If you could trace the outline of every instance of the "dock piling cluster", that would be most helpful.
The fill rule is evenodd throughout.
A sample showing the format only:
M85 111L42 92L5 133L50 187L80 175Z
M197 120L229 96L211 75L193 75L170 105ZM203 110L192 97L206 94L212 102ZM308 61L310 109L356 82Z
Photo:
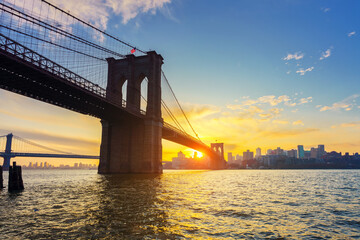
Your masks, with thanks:
M9 192L23 190L24 188L22 177L22 175L21 166L16 166L16 162L14 161L12 166L9 167L9 173L8 190Z
M3 187L4 189L3 184L3 169L1 165L0 166L0 191Z

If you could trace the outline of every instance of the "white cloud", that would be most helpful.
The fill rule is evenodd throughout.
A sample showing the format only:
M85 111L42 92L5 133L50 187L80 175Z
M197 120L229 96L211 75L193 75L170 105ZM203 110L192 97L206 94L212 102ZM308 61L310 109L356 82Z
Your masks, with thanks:
M298 60L302 59L304 56L304 54L300 52L297 52L293 54L289 54L285 57L281 59L285 60L289 60L293 59Z
M331 48L327 49L324 53L323 51L320 58L320 60L322 60L326 58L330 57L331 53Z
M134 18L139 14L142 13L146 13L150 12L152 14L156 14L156 10L163 8L166 3L170 3L172 1L170 0L139 0L133 1L135 0L105 0L105 5L111 9L115 14L120 14L122 17L122 23L125 24L130 20Z
M328 12L332 9L328 8L322 8L321 10L326 13L327 12Z
M356 99L360 97L360 95L359 94L355 94L348 97L341 101L333 103L332 106L325 106L320 109L320 111L335 110L339 110L343 109L347 111L351 111L354 106L356 102Z
M351 31L353 32L348 33L348 37L351 37L357 33L355 31Z
M314 68L315 67L310 67L306 69L301 68L295 72L298 73L303 76L303 74L304 76L306 72L309 72L313 70Z
M300 98L302 99L297 100L296 98L292 99L287 95L282 95L277 97L273 95L266 95L260 97L256 99L250 99L247 95L247 98L243 101L237 104L229 104L228 103L227 108L233 110L242 110L249 106L253 106L256 105L261 106L265 105L272 106L270 107L276 106L282 103L286 106L292 107L303 104L307 103L312 102L312 97Z
M105 0L101 1L97 0L50 0L50 2L57 6L66 11L70 11L70 13L80 18L86 22L90 22L101 29L106 30L109 18L111 13L122 16L122 23L125 24L136 17L140 14L148 13L152 14L156 14L157 10L161 11L165 16L169 18L173 18L170 13L169 9L162 9L167 6L165 5L172 2L169 0ZM18 0L16 4L21 7L23 6L22 0ZM26 2L31 10L33 7L30 1Z

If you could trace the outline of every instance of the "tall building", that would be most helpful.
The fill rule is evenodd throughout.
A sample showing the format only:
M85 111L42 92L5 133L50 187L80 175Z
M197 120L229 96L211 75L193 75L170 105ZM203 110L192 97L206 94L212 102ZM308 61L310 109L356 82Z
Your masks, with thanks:
M310 158L317 158L318 154L318 149L316 148L311 148L310 153Z
M253 153L254 152L250 152L248 149L246 152L243 152L243 159L244 161L248 160L252 160L254 158Z
M232 152L228 152L228 162L229 164L233 163L233 159Z
M325 154L325 149L324 145L318 145L317 158L322 158Z
M259 158L261 157L261 148L258 147L256 150L256 156L254 157Z
M304 149L303 145L298 145L298 158L301 159L305 157Z
M297 156L297 150L293 149L288 151L287 152L287 156L290 158L296 158Z
M176 157L172 158L172 167L176 169L178 169L184 166L187 162L187 157L186 159L185 154L180 151L179 153L178 151L178 157Z
M284 150L279 147L277 147L277 149L275 151L275 155L284 155Z

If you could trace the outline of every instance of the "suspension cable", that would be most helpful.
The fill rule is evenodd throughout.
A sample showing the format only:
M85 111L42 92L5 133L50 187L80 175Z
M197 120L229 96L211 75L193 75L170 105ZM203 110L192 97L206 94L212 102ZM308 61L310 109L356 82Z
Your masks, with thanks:
M45 0L40 0L43 2L58 10L67 15L73 18L91 28L113 39L127 46L137 50L138 51L144 54L146 54L146 52L137 48L132 45L121 40L109 34L104 31L103 31L89 23L86 22L67 12L54 5L50 3Z
M172 93L180 109L189 125L196 136L199 140L200 141L201 141L198 135L192 126L186 115L177 98L168 81L163 71L162 70L162 74L164 78Z
M13 137L18 140L34 146L44 149L51 151L52 151L64 154L74 155L73 153L62 151L54 149L44 146L41 145L30 141L14 135Z
M65 31L52 25L40 20L33 17L14 8L8 6L2 3L0 3L3 7L9 8L12 11L10 11L4 9L0 9L5 12L6 12L15 16L31 23L39 26L69 38L82 43L89 46L96 48L103 51L120 57L124 57L124 55L113 51L111 50L94 43L75 35ZM10 12L13 11L19 13L19 14L16 14L12 12ZM21 14L25 16L25 17L18 15Z

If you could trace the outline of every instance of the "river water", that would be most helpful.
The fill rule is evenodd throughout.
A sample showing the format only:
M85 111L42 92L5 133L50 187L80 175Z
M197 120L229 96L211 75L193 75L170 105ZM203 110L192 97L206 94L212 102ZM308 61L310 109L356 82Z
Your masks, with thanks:
M23 170L25 188L24 192L9 194L6 188L0 192L0 239L219 239L360 239L360 170L258 170L186 171L167 170L161 175L98 175L94 170Z

